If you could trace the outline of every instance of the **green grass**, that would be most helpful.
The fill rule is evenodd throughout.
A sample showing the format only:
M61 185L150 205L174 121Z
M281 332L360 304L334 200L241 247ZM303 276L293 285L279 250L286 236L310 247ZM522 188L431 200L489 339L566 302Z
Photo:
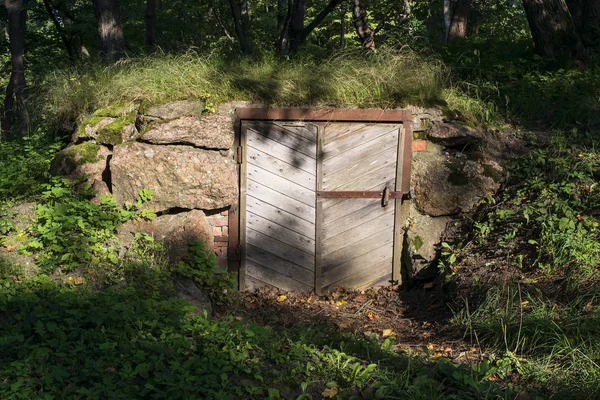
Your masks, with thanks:
M99 108L120 103L138 102L155 103L184 99L199 99L217 103L235 100L245 100L271 105L301 106L376 107L390 108L412 104L430 104L439 102L447 73L439 61L421 56L414 52L388 50L370 56L349 52L324 60L282 60L274 57L258 59L246 58L225 59L214 56L203 56L192 53L181 55L163 55L138 59L128 59L114 66L106 67L91 65L73 71L57 70L41 90L45 113L58 126L69 125L79 116Z

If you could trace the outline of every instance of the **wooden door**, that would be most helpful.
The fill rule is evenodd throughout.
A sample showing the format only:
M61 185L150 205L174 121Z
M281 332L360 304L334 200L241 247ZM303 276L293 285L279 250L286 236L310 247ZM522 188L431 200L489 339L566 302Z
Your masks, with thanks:
M240 237L242 248L241 282L250 289L266 285L288 290L315 290L319 292L337 287L363 288L387 283L391 278L398 279L401 239L400 200L392 200L383 207L381 197L361 198L329 198L324 194L346 195L361 191L373 194L387 189L394 191L403 190L401 180L403 138L401 124L359 123L320 123L253 122L243 121L240 140L243 147L244 159L241 170Z
M322 272L321 287L325 290L341 287L362 288L386 284L392 277L395 223L396 201L391 201L383 207L382 198L326 198L320 199L320 212L321 266ZM396 190L398 150L401 125L382 124L332 123L325 128L322 149L322 192L381 192L387 187L391 190Z
M272 122L243 122L240 142L245 144L243 152L245 160L242 164L241 197L241 241L243 245L242 268L246 287L250 289L266 285L277 287L286 290L314 290L315 274L315 229L317 129L316 125Z

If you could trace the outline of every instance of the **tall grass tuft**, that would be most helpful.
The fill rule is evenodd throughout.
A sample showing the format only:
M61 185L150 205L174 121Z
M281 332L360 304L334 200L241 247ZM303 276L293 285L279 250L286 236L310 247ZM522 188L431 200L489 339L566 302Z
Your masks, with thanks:
M247 100L267 105L294 106L396 107L408 104L430 104L440 101L447 73L442 63L432 58L425 58L410 50L388 50L372 55L348 52L320 61L300 59L284 60L273 57L224 59L213 55L208 56L191 53L180 55L164 55L126 60L113 66L88 65L70 70L59 70L50 76L38 99L44 103L44 114L50 116L54 123L62 124L74 121L77 116L109 104L147 101L155 103L184 99L204 99L208 97L215 103L233 100Z

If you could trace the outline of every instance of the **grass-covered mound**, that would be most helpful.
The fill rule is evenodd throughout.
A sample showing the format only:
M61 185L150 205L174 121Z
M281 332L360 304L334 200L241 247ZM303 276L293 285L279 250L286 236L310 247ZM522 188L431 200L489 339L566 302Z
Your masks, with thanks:
M201 99L214 104L236 100L245 100L270 105L298 106L375 107L389 108L414 104L426 104L439 103L442 99L442 91L447 75L444 66L433 58L421 56L414 52L385 50L376 54L346 53L325 60L303 59L286 60L273 57L228 59L191 53L183 55L164 55L127 60L112 66L89 65L69 71L63 70L54 73L43 88L43 113L56 122L74 121L80 115L109 105L134 102L152 104L185 99Z

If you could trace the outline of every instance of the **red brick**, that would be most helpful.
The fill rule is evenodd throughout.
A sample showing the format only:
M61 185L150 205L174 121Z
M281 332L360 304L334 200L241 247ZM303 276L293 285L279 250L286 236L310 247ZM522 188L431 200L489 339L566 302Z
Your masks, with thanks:
M223 226L222 229L223 234L222 232L223 237L224 236L228 236L229 235L228 230L228 226Z
M220 216L214 216L212 217L213 221L213 226L217 227L228 226L228 217Z
M221 248L215 248L215 253L218 257L219 256L223 254L223 249Z
M415 152L425 151L427 148L427 141L423 140L416 140L412 142L412 151Z
M215 227L217 226L213 227L213 235L216 236L221 236L222 234L222 228L220 227Z
M229 212L227 209L226 211L223 211L219 214L223 216L228 216Z
M218 241L220 242L214 242L214 246L217 247L226 247L228 246L228 242L224 242Z

